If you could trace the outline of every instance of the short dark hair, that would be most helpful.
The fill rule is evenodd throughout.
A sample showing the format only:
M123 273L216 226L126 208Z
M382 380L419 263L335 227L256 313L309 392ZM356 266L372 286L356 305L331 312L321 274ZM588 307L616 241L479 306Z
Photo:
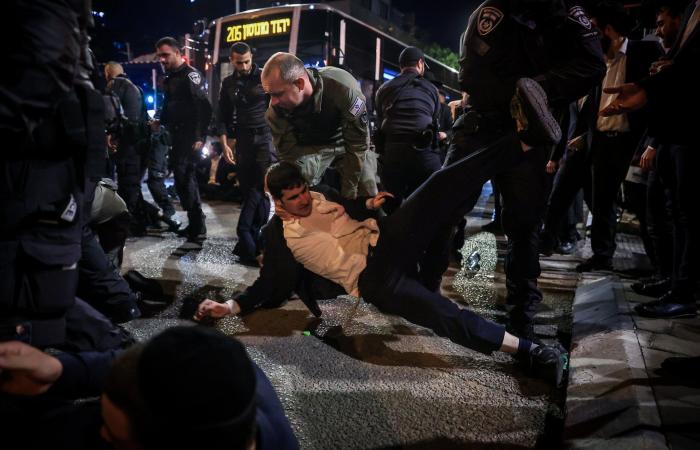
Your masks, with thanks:
M268 190L274 199L282 199L282 191L295 188L307 184L306 180L303 176L300 169L296 164L288 162L280 162L272 165L268 168L266 177Z
M598 27L602 30L606 25L610 25L620 34L627 37L634 28L636 24L634 19L629 15L622 4L618 2L609 0L603 0L595 5L591 11L591 16L596 20Z
M688 5L688 0L655 0L655 9L657 13L664 12L673 17L679 17L683 15Z
M179 43L175 38L168 36L167 36L158 40L155 46L156 48L157 49L163 45L167 45L181 53L181 49Z
M252 52L251 47L246 43L241 41L239 42L235 42L235 43L231 45L230 52L231 54L235 53L238 54L243 55L247 53Z
M256 426L256 381L255 368L241 343L213 329L203 327L179 326L170 328L144 344L128 350L115 363L107 378L104 392L111 401L126 413L133 428L135 437L147 450L162 448L183 449L200 448L217 449L245 449L255 436ZM223 387L213 396L201 395L201 383L210 383Z

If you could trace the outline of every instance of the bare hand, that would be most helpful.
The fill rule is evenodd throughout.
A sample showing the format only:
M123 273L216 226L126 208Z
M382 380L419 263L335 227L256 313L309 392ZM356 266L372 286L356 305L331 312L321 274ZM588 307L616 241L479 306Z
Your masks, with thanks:
M652 64L649 71L650 75L653 75L661 71L670 66L673 62L672 60L660 60L652 63Z
M206 317L219 318L224 317L228 315L240 313L240 308L236 302L233 302L235 308L231 308L228 303L220 303L206 298L198 307L193 319L197 321L200 321Z
M226 161L230 164L236 164L236 161L233 149L228 145L223 145L223 156L225 160ZM232 140L233 145L235 146L235 140Z
M557 168L557 163L554 161L551 160L546 163L545 169L548 174L553 174L556 172Z
M282 205L280 200L276 200L274 201L275 211L275 215L277 215L281 220L286 221L293 220L294 216L285 210L283 206Z
M34 396L46 392L62 373L63 367L58 359L45 353L38 349L27 344L18 341L0 342L0 391L10 394L17 395Z
M650 146L648 146L643 153L640 160L640 168L646 171L653 170L655 166L656 153L656 149Z
M447 137L447 133L443 132L444 131L439 131L438 134L438 141L442 141L446 139Z
M118 140L117 137L112 134L107 134L107 146L111 154L115 154L117 151Z
M639 109L647 103L646 91L638 85L633 83L627 83L622 85L604 89L604 92L610 94L618 94L614 101L598 113L601 116L612 116Z
M159 120L154 119L154 120L149 121L148 123L151 129L151 131L156 132L158 132L160 129L161 125Z
M199 140L195 142L192 147L193 151L198 152L196 151L201 151L204 145L204 142Z
M567 142L567 147L570 152L577 152L583 149L584 145L585 145L584 138L584 134L574 137L573 138Z
M394 195L386 191L382 191L375 195L373 198L369 198L366 203L367 208L371 210L377 210L385 203L387 198L394 198Z

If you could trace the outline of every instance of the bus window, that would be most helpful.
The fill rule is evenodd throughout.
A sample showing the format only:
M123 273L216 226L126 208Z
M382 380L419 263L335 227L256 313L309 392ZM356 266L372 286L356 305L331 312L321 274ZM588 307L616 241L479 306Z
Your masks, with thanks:
M350 69L356 78L366 71L374 72L376 48L376 33L364 26L352 20L345 19L346 23L345 52L343 65Z
M328 12L324 10L306 10L301 12L299 28L296 56L306 64L312 66L323 66L327 64L328 53L327 49L328 35L327 31L328 21Z

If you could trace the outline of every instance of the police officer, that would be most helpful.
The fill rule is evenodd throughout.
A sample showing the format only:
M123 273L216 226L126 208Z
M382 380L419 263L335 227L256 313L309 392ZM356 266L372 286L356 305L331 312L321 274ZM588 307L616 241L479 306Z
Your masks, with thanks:
M223 80L220 92L217 113L220 130L220 140L223 150L223 156L229 163L237 165L237 172L242 199L242 205L237 227L238 241L233 252L243 264L257 265L256 257L261 251L259 239L261 227L267 222L270 206L269 201L263 192L263 183L264 173L271 163L273 153L271 131L264 119L269 100L262 87L260 78L262 71L252 60L251 48L245 42L236 42L231 46L230 61L234 72Z
M171 163L174 174L176 190L182 206L187 212L189 224L185 229L179 231L178 234L187 237L189 241L200 242L206 238L205 216L202 211L198 187L195 174L196 165L206 138L206 132L211 116L211 107L207 97L203 79L200 73L183 61L178 43L173 37L164 37L156 43L157 54L168 75L164 82L164 101L160 122L167 127L172 139Z
M146 219L140 205L144 202L141 191L141 166L144 148L149 139L146 123L148 119L141 90L127 77L121 64L111 61L106 64L104 69L105 77L107 81L106 92L117 96L121 104L126 119L122 125L118 136L110 135L110 142L114 157L118 179L118 193L125 202L132 216L131 231L136 235L145 233Z
M387 190L392 193L397 201L385 208L387 214L391 212L435 171L440 169L441 165L440 157L437 151L438 143L438 122L441 109L437 88L423 76L427 67L423 52L415 47L408 47L402 51L399 57L401 72L398 76L382 85L377 92L376 99L378 124L380 128L380 139L375 139L375 143L380 143L383 164L381 174L381 180Z
M366 100L355 79L346 71L335 67L305 68L303 62L291 54L279 52L270 57L263 69L261 79L265 92L270 95L270 106L266 113L266 119L270 126L277 155L281 161L294 162L300 166L304 176L312 186L320 183L327 168L335 162L341 177L341 194L347 198L354 198L358 195L371 196L377 194L376 179L376 156L369 150L369 133Z
M508 296L506 301L515 307L511 312L511 330L525 336L532 336L534 314L542 295L536 284L540 269L538 258L538 231L546 201L547 183L545 167L550 147L562 134L542 132L558 127L547 110L541 110L524 118L524 111L533 111L532 104L523 99L547 99L554 108L564 108L601 81L606 69L597 33L578 1L540 0L487 0L474 11L461 38L460 67L459 78L462 89L469 94L467 110L455 123L455 132L445 165L483 149L490 156L475 175L485 179L492 178L499 184L503 198L503 227L508 239L508 251L505 263ZM472 208L480 193L474 192Z

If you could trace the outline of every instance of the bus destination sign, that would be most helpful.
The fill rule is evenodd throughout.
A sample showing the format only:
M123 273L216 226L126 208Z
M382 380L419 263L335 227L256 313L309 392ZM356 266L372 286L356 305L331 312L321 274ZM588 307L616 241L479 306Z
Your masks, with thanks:
M291 19L288 17L279 18L246 23L236 23L226 26L226 42L231 43L239 41L247 40L251 38L263 38L269 36L283 35L290 33L291 23Z

